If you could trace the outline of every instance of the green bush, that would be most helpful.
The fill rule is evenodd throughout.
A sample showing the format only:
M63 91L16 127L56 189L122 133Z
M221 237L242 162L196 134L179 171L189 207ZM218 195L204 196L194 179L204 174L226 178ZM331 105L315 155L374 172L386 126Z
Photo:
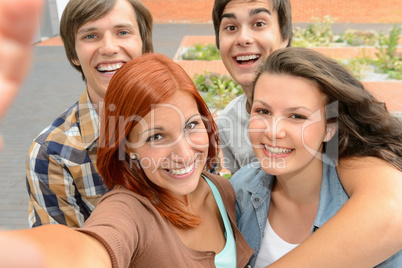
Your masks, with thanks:
M360 46L364 45L368 46L372 46L376 44L378 38L378 34L376 32L370 31L365 31L357 30L347 29L344 34L343 37L347 44L353 46Z
M202 97L209 107L213 107L218 109L225 108L230 101L244 93L241 86L231 78L226 75L223 75L211 72L206 72L203 74L196 74L193 79L195 84L197 88L201 93Z
M194 47L188 49L186 53L182 54L181 56L183 60L219 60L221 59L219 50L218 50L214 44L202 45L204 44L195 44Z
M376 47L378 51L376 54L377 60L375 63L381 72L388 73L391 78L402 79L402 55L398 54L397 51L398 43L402 29L402 28L395 24L394 24L388 36L383 33L380 33L378 41L378 46Z
M347 68L354 76L360 80L364 79L366 76L367 72L373 71L374 59L371 58L367 53L365 49L363 49L360 55L352 59L340 61L340 64Z
M313 23L308 25L306 29L304 29L297 27L294 31L293 35L292 46L299 47L304 47L325 46L329 46L330 43L334 42L334 35L331 30L331 28L335 20L331 18L327 15L326 17L325 15L321 21L319 18L313 18Z

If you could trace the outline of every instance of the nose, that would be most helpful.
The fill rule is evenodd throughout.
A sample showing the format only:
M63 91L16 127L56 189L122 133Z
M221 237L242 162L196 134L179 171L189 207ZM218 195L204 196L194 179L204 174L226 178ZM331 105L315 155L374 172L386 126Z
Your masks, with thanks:
M180 140L173 146L171 154L171 159L172 157L173 162L180 163L184 163L189 164L188 161L194 159L191 159L193 155L192 153L192 149L189 143L185 137L181 136Z
M285 125L286 123L283 117L279 116L277 117L273 116L268 125L265 132L269 139L273 141L277 139L281 139L285 138L286 134Z
M247 27L242 27L240 31L239 30L239 35L237 41L238 45L243 46L247 46L253 43L253 37L251 32L250 29L246 28Z
M105 34L103 37L103 39L101 45L99 49L100 54L103 55L107 56L111 56L118 53L120 49L120 48L116 39L110 34Z

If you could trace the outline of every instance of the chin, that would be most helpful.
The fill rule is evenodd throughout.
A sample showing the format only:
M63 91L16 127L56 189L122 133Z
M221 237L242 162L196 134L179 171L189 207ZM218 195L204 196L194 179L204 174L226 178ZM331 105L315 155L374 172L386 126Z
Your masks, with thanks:
M285 160L286 159L281 158L277 159L264 157L265 158L260 158L259 162L261 167L264 171L265 172L272 175L279 175L287 171L287 164Z

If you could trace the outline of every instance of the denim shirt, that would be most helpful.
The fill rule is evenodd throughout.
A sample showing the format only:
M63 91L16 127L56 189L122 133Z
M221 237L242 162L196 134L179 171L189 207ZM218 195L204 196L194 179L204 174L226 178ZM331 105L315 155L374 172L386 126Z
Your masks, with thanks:
M254 267L260 248L267 220L272 188L275 177L264 172L261 168L258 162L252 163L244 167L234 174L230 180L236 192L236 220L239 229L249 245L255 251L248 264ZM318 212L310 233L313 233L335 215L338 211L346 202L349 198L339 179L334 162L324 154L323 161L323 173ZM386 268L397 267L402 267L402 249L400 251L376 267Z

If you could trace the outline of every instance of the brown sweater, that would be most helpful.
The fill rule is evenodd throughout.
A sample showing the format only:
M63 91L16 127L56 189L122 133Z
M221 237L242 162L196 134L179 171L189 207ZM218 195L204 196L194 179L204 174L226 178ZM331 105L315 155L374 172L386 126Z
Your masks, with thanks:
M103 196L93 213L79 230L96 238L107 248L114 268L133 267L203 267L215 267L214 260L215 252L209 251L198 251L185 246L173 229L170 223L164 220L148 199L122 187L117 187ZM245 267L253 252L237 228L235 222L235 193L228 180L213 174L207 173L205 175L215 184L219 191L229 216L236 239L237 261L237 267Z

